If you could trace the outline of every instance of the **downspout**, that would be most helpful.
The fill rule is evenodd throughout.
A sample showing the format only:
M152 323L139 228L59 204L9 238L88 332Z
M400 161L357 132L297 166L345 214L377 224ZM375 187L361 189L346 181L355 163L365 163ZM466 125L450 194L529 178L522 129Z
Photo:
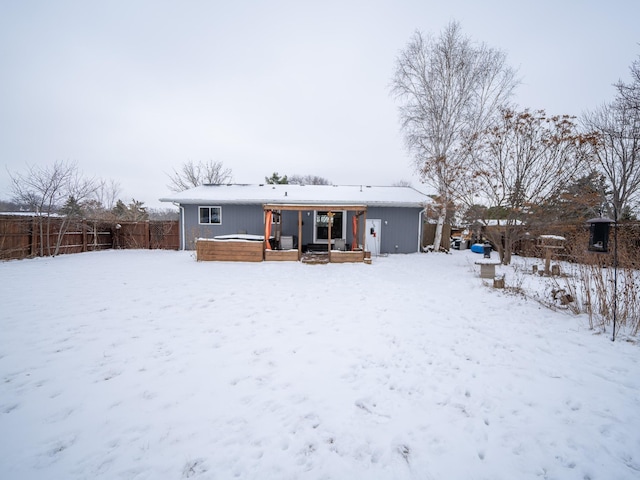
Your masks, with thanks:
M422 252L421 244L422 238L422 234L424 222L423 219L424 214L428 211L429 207L427 206L419 212L419 216L418 237L418 253Z
M180 204L178 204L174 203L180 210L180 250L185 250L185 228L184 207Z

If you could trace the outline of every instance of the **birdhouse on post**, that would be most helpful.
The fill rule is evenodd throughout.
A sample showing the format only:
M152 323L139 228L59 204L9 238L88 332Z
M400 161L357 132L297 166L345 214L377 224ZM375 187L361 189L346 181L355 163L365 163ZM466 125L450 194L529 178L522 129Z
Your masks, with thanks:
M609 231L612 224L614 225L614 236L613 259L614 272L613 314L613 331L611 339L613 341L615 340L616 330L617 306L617 292L618 246L618 237L617 232L618 230L616 221L608 218L596 218L586 221L590 226L589 250L596 252L608 252L608 245ZM614 215L617 219L617 212L614 207Z
M586 221L590 228L589 242L588 249L589 251L605 253L608 252L608 243L610 227L615 221L609 218L594 218Z
M540 235L539 239L541 248L542 248L545 254L545 264L544 275L560 275L559 264L551 265L551 261L552 257L557 255L560 251L564 249L565 237L554 235Z

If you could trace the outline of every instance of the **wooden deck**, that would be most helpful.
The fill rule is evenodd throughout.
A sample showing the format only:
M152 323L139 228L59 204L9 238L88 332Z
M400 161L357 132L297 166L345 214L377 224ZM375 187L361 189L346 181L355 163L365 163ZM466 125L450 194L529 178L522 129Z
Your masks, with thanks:
M326 252L311 252L303 254L301 260L304 263L315 264L338 263L360 263L365 262L365 252L361 251L341 251L333 250L330 255Z
M365 251L332 251L330 257L330 263L360 263L364 262L365 255Z
M289 250L265 250L265 261L298 261L298 249Z
M304 253L300 259L298 249L280 250L264 250L264 242L256 241L229 239L207 239L201 238L196 241L196 261L231 261L246 262L277 261L297 261L301 260L305 263L360 263L365 262L368 252L360 251L346 251L332 250L330 256L328 251L324 252Z

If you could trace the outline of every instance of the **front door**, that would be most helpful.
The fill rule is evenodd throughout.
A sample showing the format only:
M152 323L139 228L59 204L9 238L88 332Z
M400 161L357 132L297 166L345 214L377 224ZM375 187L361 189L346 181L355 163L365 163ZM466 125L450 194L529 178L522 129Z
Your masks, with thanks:
M370 251L372 256L376 256L380 254L381 231L381 227L382 223L381 219L367 219L366 222L365 250Z

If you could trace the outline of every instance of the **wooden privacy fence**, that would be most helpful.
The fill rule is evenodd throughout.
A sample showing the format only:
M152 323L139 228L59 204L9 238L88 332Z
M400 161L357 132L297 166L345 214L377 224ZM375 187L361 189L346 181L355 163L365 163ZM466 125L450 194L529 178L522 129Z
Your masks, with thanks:
M119 222L85 219L71 219L63 217L0 215L0 259L18 259L30 257L84 252L116 248L129 249L141 248L148 249L179 249L179 221L159 221Z
M421 245L422 249L428 246L434 244L437 225L433 223L424 222L423 225ZM441 248L448 250L450 245L451 227L448 223L443 226L441 245Z

